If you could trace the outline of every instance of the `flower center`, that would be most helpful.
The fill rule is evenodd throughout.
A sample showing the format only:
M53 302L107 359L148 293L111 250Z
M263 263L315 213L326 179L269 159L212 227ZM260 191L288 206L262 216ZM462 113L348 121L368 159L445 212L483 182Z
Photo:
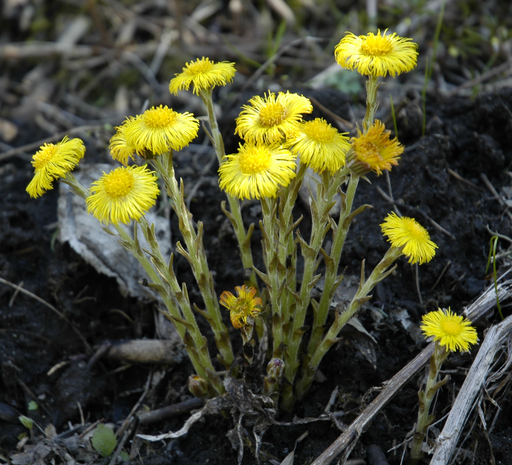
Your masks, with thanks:
M260 173L268 169L271 163L271 154L269 150L261 147L250 147L239 155L239 162L240 168L243 174L249 175L256 174Z
M361 50L362 54L369 56L380 56L385 55L390 53L393 47L391 42L387 36L373 35L369 35L366 39L361 45Z
M453 336L459 335L460 333L460 326L459 322L455 321L447 320L449 321L443 321L441 324L441 328L445 334Z
M302 131L311 139L317 142L329 142L333 140L337 131L332 127L321 120L314 120L304 124Z
M286 109L281 103L275 102L271 102L262 107L259 113L259 120L262 126L267 127L271 127L275 126L279 124L286 119L287 115Z
M252 306L253 308L252 302L252 298L249 297L250 301L247 301L247 296L242 296L244 297L238 297L231 310L233 312L238 316L246 316L251 314Z
M425 232L424 228L415 221L413 220L412 220L407 222L407 231L409 236L419 240L424 240L426 239Z
M51 161L57 150L57 146L53 144L45 144L38 153L34 155L33 160L33 165L35 169L40 169L47 165Z
M117 198L122 197L126 195L131 191L135 181L135 179L132 173L122 168L118 168L107 175L104 179L103 183L105 191L108 196L112 198Z
M214 64L207 59L202 59L188 65L187 69L187 73L192 76L202 74L207 72L211 70Z
M374 143L367 141L361 141L357 148L357 157L363 161L374 160L381 160L382 158L380 154L379 149Z
M146 111L143 115L143 119L145 123L149 128L154 129L160 129L168 127L173 126L176 120L176 112L166 106L164 107L161 106L157 108L152 108Z

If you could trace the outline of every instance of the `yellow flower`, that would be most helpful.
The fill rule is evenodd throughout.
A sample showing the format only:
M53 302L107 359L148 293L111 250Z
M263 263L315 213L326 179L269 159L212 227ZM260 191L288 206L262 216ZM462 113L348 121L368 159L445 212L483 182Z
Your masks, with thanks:
M237 134L247 142L268 143L280 142L283 138L295 136L298 131L299 123L301 122L303 113L311 113L313 109L310 100L298 94L279 92L276 98L275 93L269 91L264 97L256 96L249 100L249 105L244 105L242 110L239 116L236 120L236 125L235 134Z
M221 295L220 300L220 304L227 308L230 312L231 321L233 326L238 329L245 325L250 324L249 317L252 318L258 316L261 311L262 300L258 297L254 297L256 293L256 289L253 287L248 287L245 285L237 286L235 288L237 294L237 298L230 291L224 291Z
M312 121L306 122L300 125L299 133L288 141L287 146L291 147L292 151L299 154L301 162L310 167L317 172L321 172L327 170L332 174L339 170L345 163L345 154L350 148L350 144L347 137L339 133L337 129L333 127L322 118L318 118Z
M26 189L30 196L34 198L41 196L48 190L53 189L52 181L65 177L67 172L72 171L83 157L85 153L85 146L82 140L77 138L69 140L67 135L62 140L62 141L56 144L47 143L40 147L39 151L34 154L32 160L32 164L34 168L34 176Z
M358 137L350 139L353 151L347 156L347 166L356 174L363 175L372 170L380 176L383 170L391 170L392 165L397 165L404 148L398 141L397 138L390 140L390 131L386 131L383 123L379 120L375 120L374 124L370 127L366 134L362 134L358 129Z
M108 224L129 223L132 219L137 220L155 204L159 191L155 173L148 170L145 166L136 166L120 167L103 176L92 184L90 189L91 193L86 199L87 211L97 218L100 222Z
M440 345L445 347L450 351L469 351L470 347L478 342L477 330L471 325L471 321L461 316L454 313L449 309L441 309L429 313L423 316L421 328L426 337L433 337L433 341L438 341Z
M193 92L198 95L201 91L210 89L216 86L223 86L232 81L236 71L233 63L227 62L220 62L216 63L205 57L186 64L181 73L174 74L177 76L170 81L169 92L175 95L181 90L188 90L191 83L194 85Z
M116 134L114 134L110 140L109 147L110 153L113 158L123 164L127 166L129 157L135 161L135 148L127 144L125 133L125 127L131 122L128 118L122 125L116 128L117 130Z
M369 75L385 77L388 73L394 77L403 72L411 71L417 65L417 45L409 38L403 38L394 33L391 35L386 35L387 29L382 36L379 29L377 36L370 32L368 35L357 36L352 33L348 32L335 48L335 58L339 65L344 68L352 70L356 69L361 75Z
M434 256L437 245L431 241L428 231L424 228L412 218L404 217L400 218L392 211L380 226L384 235L388 237L388 241L391 243L392 247L402 248L402 253L409 258L409 263L419 263L420 265L431 260Z
M132 117L125 121L123 131L127 146L133 147L140 156L146 157L148 152L153 155L160 155L171 150L180 150L191 142L197 135L199 127L199 122L190 112L180 113L161 105L158 107L153 107L145 111L142 115L138 115L134 118Z
M239 147L237 154L227 155L219 169L219 182L220 188L232 196L243 199L276 197L278 188L287 186L296 175L295 170L295 156L288 150L279 145L270 146L259 144L247 143Z

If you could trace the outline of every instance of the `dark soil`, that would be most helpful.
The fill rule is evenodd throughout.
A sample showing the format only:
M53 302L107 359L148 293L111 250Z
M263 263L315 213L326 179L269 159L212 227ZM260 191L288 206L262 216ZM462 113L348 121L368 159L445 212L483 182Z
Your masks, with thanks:
M54 306L65 319L39 301L0 283L0 358L1 364L0 399L4 413L0 418L0 448L4 457L12 456L24 428L17 419L17 411L32 418L43 429L51 423L59 434L76 425L78 435L93 422L113 423L119 427L143 393L150 374L154 379L142 408L154 409L186 400L190 396L185 384L192 367L184 356L176 367L133 365L119 371L119 363L102 359L90 364L94 351L106 341L155 337L154 305L121 296L114 280L98 274L66 245L55 241L58 189L49 192L39 199L31 200L24 190L33 175L28 161L15 157L0 164L0 277L24 288ZM374 363L352 344L354 337L348 333L321 363L322 382L315 382L305 400L298 405L292 416L280 414L280 421L321 415L335 387L340 389L331 410L347 412L340 420L348 425L375 395L370 392L398 372L423 346L400 324L397 315L403 309L417 326L424 313L445 306L459 312L491 283L485 273L491 230L510 237L512 225L504 204L492 194L482 179L484 175L505 201L511 179L508 171L512 162L512 89L504 88L498 92L470 98L428 99L426 135L421 137L414 122L421 104L413 99L398 116L399 139L408 146L399 165L390 172L392 194L402 215L414 217L428 229L439 248L433 262L419 267L420 300L414 277L414 269L402 258L394 274L377 287L371 305L381 308L388 317L376 322L368 310L359 315L366 328L377 341ZM124 447L136 464L217 464L236 463L237 454L226 435L235 425L228 412L197 423L184 438L149 444L130 436ZM242 283L243 273L235 252L235 243L219 205L223 197L215 183L215 168L211 169L190 202L194 218L205 223L205 244L219 293ZM356 206L367 203L374 207L356 218L349 234L342 262L347 275L358 275L363 258L369 271L388 249L378 226L393 207L376 189L389 193L386 177L370 175L371 184L361 182L356 198ZM370 444L382 448L390 464L399 464L403 448L387 452L404 441L415 424L419 379L410 382L375 419L350 456L365 458ZM310 464L341 432L330 422L318 422L300 426L273 426L266 432L261 449L263 463L280 463L295 446L296 440L307 431L307 437L296 445L296 464ZM504 405L488 444L479 425L463 446L477 455L464 463L488 463L492 448L497 463L512 464L510 438L512 428L510 408ZM438 419L446 414L474 356L468 354L450 358L444 369L451 370L452 382L439 395L436 410ZM184 414L176 418L138 427L137 434L158 434L181 429L189 414ZM185 153L176 155L177 171L190 189L198 178L198 172ZM201 303L184 259L176 261L179 278L187 282L192 300ZM254 463L254 439L250 432L255 418L244 418L247 435L244 464ZM256 203L249 203L243 208L248 222L258 221ZM96 154L92 139L85 139L91 158L106 162L106 155ZM332 97L348 101L343 95L326 93L322 103L327 106ZM480 340L492 320L479 323ZM98 455L80 463L106 463ZM172 219L173 237L179 237L176 220ZM38 410L27 410L30 400L38 403ZM54 450L42 463L59 456ZM259 247L258 234L254 234L254 250ZM76 460L79 452L66 449ZM35 428L34 434L42 439L42 432ZM446 230L435 228L429 218ZM499 241L504 250L510 244Z

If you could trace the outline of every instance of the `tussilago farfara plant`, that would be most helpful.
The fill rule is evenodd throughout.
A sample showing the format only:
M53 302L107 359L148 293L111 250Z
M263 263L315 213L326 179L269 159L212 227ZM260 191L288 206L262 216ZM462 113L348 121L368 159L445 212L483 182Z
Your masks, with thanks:
M428 428L432 423L435 417L429 413L432 402L438 389L448 382L449 376L437 381L442 365L452 351L469 352L471 346L479 342L476 330L468 319L454 313L449 309L440 309L423 315L421 328L425 336L435 342L434 351L431 357L425 389L418 392L419 402L418 417L411 447L410 464L417 464L423 456L423 442Z
M220 362L227 369L231 368L235 358L220 306L228 309L233 326L240 330L246 366L267 358L266 375L262 381L262 391L289 410L307 391L324 355L338 339L341 329L371 297L372 288L394 270L394 262L404 254L412 264L431 261L436 248L427 231L413 219L389 214L380 227L390 243L389 249L367 279L363 264L359 288L349 305L329 317L333 295L343 278L338 271L344 244L353 218L365 210L367 204L353 210L353 203L359 180L372 172L378 175L398 164L403 147L375 117L379 77L394 76L415 68L418 47L409 39L380 32L357 37L349 32L335 48L335 59L344 68L355 70L368 77L366 114L354 138L350 139L321 118L305 121L304 117L314 109L306 97L288 92L269 92L249 100L236 120L236 132L243 140L236 153L226 154L213 107L212 92L214 87L229 84L235 75L235 64L202 58L187 64L170 82L170 93L191 90L203 100L207 115L207 131L219 161L219 185L228 199L220 205L234 228L244 269L249 270L245 282L234 283L236 295L226 289L220 294L215 290L203 244L203 225L199 221L195 227L184 200L184 185L176 179L173 163L173 151L186 147L197 135L199 122L191 113L177 113L166 106L152 107L140 115L127 118L110 141L111 156L123 165L104 175L87 189L77 183L71 172L84 154L84 145L78 138L45 145L34 157L35 177L26 190L35 198L51 188L54 180L61 179L86 201L87 208L138 259L150 277L150 285L161 297L187 351L196 373L190 379L189 387L194 394L205 397L223 394L224 387L196 321L197 316L204 317L212 327ZM203 299L202 309L190 302L186 285L178 283L172 264L164 260L152 226L143 215L155 204L159 192L157 177L162 180L179 222L183 242L176 243L176 250L189 262ZM241 213L240 200L257 198L262 208L261 228L264 269L254 267L250 240L254 226L245 227ZM301 220L293 217L293 209L308 168L318 173L316 194L311 195L311 236L303 238L296 227ZM118 224L137 222L151 247L142 251L136 236L132 239ZM268 353L255 358L257 343L268 335L271 342ZM318 301L311 298L312 289L322 276L324 280L323 293ZM330 214L337 194L341 195L341 211L336 221ZM296 272L299 252L302 256L303 272ZM304 326L308 312L312 313L312 327ZM333 243L328 251L322 249L326 239ZM131 158L138 165L128 165Z

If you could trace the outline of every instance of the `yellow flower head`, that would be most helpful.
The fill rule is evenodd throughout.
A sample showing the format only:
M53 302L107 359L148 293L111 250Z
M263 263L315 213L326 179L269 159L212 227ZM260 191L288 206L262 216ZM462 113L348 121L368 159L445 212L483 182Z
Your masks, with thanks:
M34 154L32 160L32 164L34 168L34 176L26 189L30 196L34 198L41 196L48 190L53 189L52 181L65 177L67 172L72 171L83 157L85 153L85 146L82 140L77 138L69 140L67 135L62 141L56 144L47 143L40 147L39 151Z
M280 142L283 138L295 136L298 132L299 124L302 119L302 114L312 112L313 108L309 99L300 95L293 93L288 93L279 92L277 96L272 92L269 91L264 97L256 96L249 100L249 105L244 105L242 110L239 116L236 120L236 125L235 134L237 134L247 142L266 143Z
M404 148L398 141L397 138L390 140L390 131L386 131L383 123L376 119L374 123L364 135L358 129L358 137L352 138L351 141L353 151L347 156L347 166L356 174L363 175L372 170L380 176L383 170L391 170L392 165L397 165Z
M226 62L220 62L216 63L207 58L202 57L194 62L186 63L182 73L177 73L174 78L170 81L169 92L175 95L181 90L188 90L191 83L193 84L193 92L198 95L201 91L211 89L217 86L222 86L231 83L236 72L234 63Z
M335 58L338 64L344 68L352 70L356 69L361 75L369 75L385 77L388 73L394 77L403 72L411 71L417 65L417 45L409 38L403 38L394 33L391 35L386 35L387 29L382 36L379 29L377 36L370 32L365 36L357 36L352 33L348 32L335 48Z
M409 258L409 263L419 263L420 265L431 260L434 256L437 245L431 241L428 231L413 219L406 217L399 217L392 211L380 226L384 235L387 236L392 247L402 248L402 253Z
M280 187L286 187L296 175L295 171L296 165L295 161L296 157L288 150L279 145L270 145L247 143L239 146L238 153L225 156L224 160L219 169L219 182L220 188L232 196L242 199L263 198L275 197Z
M438 341L440 345L445 347L450 351L469 351L470 347L478 342L477 330L471 325L471 321L461 316L454 313L449 309L441 309L429 313L423 316L421 328L426 337L432 337L434 341Z
M258 316L261 311L262 300L258 297L254 297L256 293L256 289L253 287L248 287L245 285L237 286L235 288L237 294L237 298L230 291L224 291L221 295L220 300L220 304L227 308L230 312L231 321L234 327L238 329L245 325L250 324L249 317L252 318Z
M116 128L117 132L110 138L109 148L112 158L118 161L124 165L128 165L128 157L135 161L135 148L127 144L125 133L125 129L128 124L132 122L128 118L122 125Z
M339 170L345 163L345 154L350 148L350 144L347 137L339 133L337 129L333 127L322 118L317 118L315 120L303 123L299 126L299 133L288 141L287 146L290 146L292 151L300 155L301 162L308 166L318 173L327 170L332 174Z
M145 164L144 166L136 166L120 167L103 176L92 184L90 189L91 193L86 199L87 211L97 218L101 222L107 224L129 223L132 219L137 220L155 204L159 191L155 174L147 169Z
M124 128L123 131L127 146L133 147L139 155L145 157L148 152L154 155L160 155L171 150L180 150L191 142L197 135L199 127L199 121L189 112L179 113L165 106L160 105L159 107L153 107L145 111L142 115L138 115L134 118L130 118L123 124Z

